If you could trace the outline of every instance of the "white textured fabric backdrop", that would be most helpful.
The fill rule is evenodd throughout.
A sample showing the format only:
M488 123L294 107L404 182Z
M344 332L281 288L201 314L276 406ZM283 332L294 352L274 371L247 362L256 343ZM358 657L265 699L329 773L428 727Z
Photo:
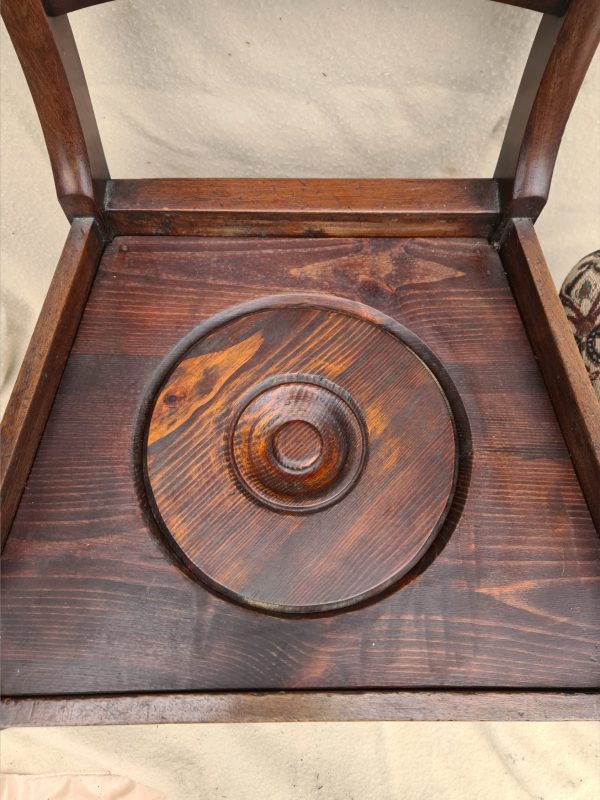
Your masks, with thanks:
M174 0L119 0L71 15L112 173L116 177L210 176L377 177L485 177L491 174L525 60L539 20L538 14L480 0ZM596 798L600 792L600 728L592 724L359 724L178 727L9 731L3 734L3 767L10 772L117 772L130 775L173 798L398 798ZM1 237L2 383L0 405L4 407L66 235L67 224L55 199L51 174L36 116L14 53L2 29L2 202ZM600 57L596 56L564 137L549 203L536 227L557 284L579 258L600 245Z
M174 800L599 800L600 732L588 723L544 723L522 722L478 723L367 723L353 723L326 723L170 725L97 728L12 729L3 733L3 765L6 772L71 775L78 772L105 777L102 794L42 793L52 783L42 778L19 779L0 800L139 800L132 786L112 785L105 779L111 773L127 777ZM143 800L160 800L149 790ZM30 794L22 787L29 782ZM22 793L13 790L16 783Z

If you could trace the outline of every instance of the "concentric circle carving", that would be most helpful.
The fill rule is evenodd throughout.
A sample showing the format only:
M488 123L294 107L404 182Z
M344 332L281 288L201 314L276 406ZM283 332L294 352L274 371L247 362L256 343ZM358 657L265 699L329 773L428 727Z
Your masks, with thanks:
M144 480L151 508L168 541L195 574L218 591L243 603L283 613L316 612L349 606L376 595L400 579L416 564L438 533L452 501L458 462L455 425L449 402L436 376L444 371L435 357L417 337L392 319L366 306L323 295L289 295L263 299L231 309L207 321L183 340L158 370L144 422Z
M272 379L261 385L232 421L230 450L232 464L241 484L249 494L272 509L301 513L322 509L341 499L350 489L359 476L366 454L366 431L358 409L338 386L317 376L299 375Z

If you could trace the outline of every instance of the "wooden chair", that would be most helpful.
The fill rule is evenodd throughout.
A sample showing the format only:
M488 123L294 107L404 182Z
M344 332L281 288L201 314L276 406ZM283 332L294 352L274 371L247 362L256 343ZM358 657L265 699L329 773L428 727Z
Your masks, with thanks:
M312 719L572 719L598 716L600 617L600 412L534 233L533 223L546 202L561 135L600 36L598 0L522 0L513 4L544 12L513 110L494 177L474 180L111 180L67 16L95 0L4 0L1 12L28 81L45 136L59 200L72 226L2 424L3 718L5 725Z

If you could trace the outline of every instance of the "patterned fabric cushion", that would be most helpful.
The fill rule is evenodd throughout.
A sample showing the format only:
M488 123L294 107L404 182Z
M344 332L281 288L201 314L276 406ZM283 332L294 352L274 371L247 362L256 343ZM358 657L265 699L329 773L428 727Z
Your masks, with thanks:
M580 260L567 276L560 291L560 297L597 396L600 402L600 249Z

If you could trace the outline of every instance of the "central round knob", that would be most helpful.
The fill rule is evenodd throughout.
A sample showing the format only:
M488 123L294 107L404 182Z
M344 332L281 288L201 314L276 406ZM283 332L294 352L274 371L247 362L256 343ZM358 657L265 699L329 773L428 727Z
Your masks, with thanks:
M260 385L250 397L246 396L232 419L228 442L231 465L244 490L262 503L274 509L300 513L325 508L343 497L358 478L366 455L366 433L359 410L344 391L331 382L317 376L296 375L271 378Z
M275 458L284 468L297 471L306 470L315 464L323 450L323 442L318 429L309 423L299 420L293 420L281 426L274 436L273 447Z

